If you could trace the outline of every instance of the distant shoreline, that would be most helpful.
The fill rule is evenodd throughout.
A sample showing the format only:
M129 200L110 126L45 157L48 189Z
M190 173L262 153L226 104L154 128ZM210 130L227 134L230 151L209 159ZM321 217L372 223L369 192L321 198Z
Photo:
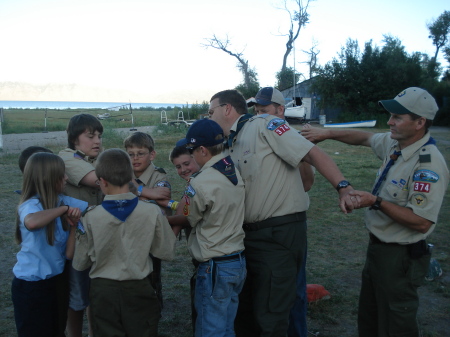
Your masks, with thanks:
M72 101L24 101L4 100L0 100L0 108L7 109L110 109L123 107L128 109L130 104L132 108L139 108L152 107L156 109L169 107L181 107L186 105L190 106L190 104L174 103L138 103L130 102L126 103L122 102L94 102Z

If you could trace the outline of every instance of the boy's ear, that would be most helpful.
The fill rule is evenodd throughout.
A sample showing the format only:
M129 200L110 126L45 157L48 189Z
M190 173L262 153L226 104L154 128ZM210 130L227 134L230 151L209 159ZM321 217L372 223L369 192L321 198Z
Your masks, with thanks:
M154 150L150 152L149 157L150 161L153 161L155 159L156 155L156 151Z

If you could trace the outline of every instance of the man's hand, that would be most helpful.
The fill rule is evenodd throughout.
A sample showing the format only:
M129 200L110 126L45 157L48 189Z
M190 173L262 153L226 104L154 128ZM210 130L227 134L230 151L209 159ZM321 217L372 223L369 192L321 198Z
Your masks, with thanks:
M342 188L338 191L339 195L339 205L341 209L344 214L352 213L352 210L360 208L360 200L357 195L353 195L354 189L350 186L349 186L345 188Z
M327 130L319 128L312 127L310 124L306 124L302 127L301 134L302 136L313 143L316 144L327 139L326 135L327 131Z
M377 197L369 192L356 190L354 190L350 192L350 194L353 198L357 198L359 201L360 206L358 208L370 207L376 202L377 198Z

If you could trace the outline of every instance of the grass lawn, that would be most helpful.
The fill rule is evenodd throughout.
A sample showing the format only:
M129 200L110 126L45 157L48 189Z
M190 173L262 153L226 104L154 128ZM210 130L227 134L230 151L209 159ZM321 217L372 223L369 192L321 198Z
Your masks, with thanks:
M365 252L368 240L368 233L363 224L363 210L359 210L347 215L342 214L338 207L337 191L317 172L315 184L310 192L311 206L308 212L308 244L307 283L322 284L331 294L331 299L310 304L308 315L308 329L312 334L322 337L357 336L356 321L361 272L365 258ZM14 241L15 214L19 196L13 191L21 188L21 176L17 163L18 154L3 155L0 158L0 250L0 336L16 336L15 330L12 304L10 298L10 287L15 256L18 248ZM450 276L450 247L448 243L450 239L450 191L447 192L436 229L428 241L436 246L433 255L439 262L445 274L435 281L425 283L421 290L421 306L418 319L424 336L433 337L441 337L448 336L450 311ZM160 325L160 336L171 337L191 336L189 281L193 269L184 238L178 242L175 261L163 263L163 282L164 308ZM373 154L369 148L345 145L337 142L327 141L320 144L321 148L334 159L346 177L356 189L370 190L377 170L381 163ZM175 199L180 197L184 188L184 183L177 175L168 158L169 153L176 141L184 135L179 129L158 128L152 135L155 139L157 154L155 164L166 169L173 187L173 195ZM448 164L450 163L450 133L448 128L443 132L432 133ZM104 148L121 147L122 139L113 132L107 132L104 138ZM375 132L385 132L385 129L370 129ZM57 153L61 148L53 148Z

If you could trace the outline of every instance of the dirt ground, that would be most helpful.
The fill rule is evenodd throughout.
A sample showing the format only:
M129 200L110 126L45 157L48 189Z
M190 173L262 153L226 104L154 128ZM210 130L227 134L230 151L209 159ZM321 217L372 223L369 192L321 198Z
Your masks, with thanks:
M13 134L9 134L0 136L1 139L0 144L0 149L3 149L3 153L18 153L30 146L65 146L67 142L67 135L66 131L56 131L58 132ZM147 132L151 133L155 127L153 126L147 126L143 127L137 127L133 129L127 128L121 128L115 129L117 132L122 133L129 134L136 131Z

